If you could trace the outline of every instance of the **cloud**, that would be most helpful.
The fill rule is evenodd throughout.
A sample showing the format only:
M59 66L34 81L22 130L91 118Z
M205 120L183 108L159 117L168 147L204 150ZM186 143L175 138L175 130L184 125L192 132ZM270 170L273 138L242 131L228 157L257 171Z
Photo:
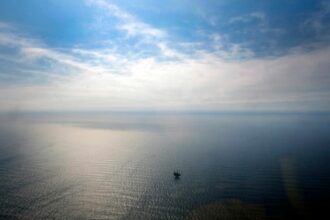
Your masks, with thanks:
M269 23L268 19L265 13L261 12L254 12L240 16L230 18L229 20L229 24L233 24L250 25L256 25L254 26L258 28L254 30L249 30L252 31L256 31L262 33L269 33L279 35L285 33L285 30L281 28L272 27Z
M329 65L330 47L325 47L310 51L303 47L297 48L282 56L269 58L259 58L254 56L253 52L238 44L227 42L225 37L220 34L212 34L208 36L214 50L200 49L195 49L196 45L184 44L191 49L185 52L176 48L182 42L172 43L169 38L168 34L141 21L134 16L102 0L95 1L89 3L105 8L110 16L115 16L119 21L119 29L125 32L129 38L134 36L155 46L159 49L159 54L139 56L129 51L122 51L111 47L100 49L90 49L78 47L62 49L50 47L43 42L33 37L29 37L17 30L12 25L5 23L0 23L0 47L2 55L0 60L7 63L15 61L14 69L1 72L0 75L14 76L18 70L26 75L19 75L23 83L17 84L10 84L2 83L0 87L0 110L5 111L13 109L32 110L194 110L319 110L329 110L330 80ZM42 83L27 83L31 75L46 80ZM260 20L265 18L260 14L248 15ZM129 25L131 30L121 28ZM143 52L145 48L138 48Z
M303 32L307 32L311 31L319 38L329 38L330 34L329 29L330 28L329 24L330 6L330 2L328 1L321 1L320 4L320 9L311 14L308 18L305 19L301 25L301 28Z
M102 17L97 20L102 20L105 24L100 27L104 32L104 27L109 19L113 17L117 18L120 21L116 25L117 29L125 33L127 38L137 38L138 42L134 46L138 48L139 51L142 47L145 50L146 47L152 48L153 47L157 48L159 53L164 57L174 58L179 59L183 57L184 55L168 45L168 33L165 31L154 27L142 21L135 16L123 10L115 5L108 2L104 0L87 0L86 2L91 6L96 6L100 10L106 11L104 14L100 13L99 16ZM132 45L129 46L132 48Z
M52 79L49 84L34 85L1 86L0 91L1 109L6 110L13 108L32 110L65 110L88 109L96 110L123 109L206 109L210 110L247 109L286 109L304 110L312 108L329 108L328 98L330 94L328 86L330 82L330 77L327 71L330 66L327 59L330 55L330 48L326 48L312 52L294 53L271 59L261 59L253 58L241 61L234 60L228 61L213 53L202 52L195 58L186 57L180 61L160 61L152 57L121 61L119 56L114 58L105 52L75 49L66 53L56 51L50 48L38 48L16 42L26 58L33 59L48 58L54 60L55 69L60 69L64 66L70 66L75 69L75 73L63 78ZM106 67L108 63L117 62L125 63L121 75L111 71ZM98 66L91 65L95 60L99 60ZM81 59L81 55L89 57L88 61ZM23 38L23 42L30 41Z
M145 38L162 38L166 36L166 33L162 30L153 27L141 21L137 18L131 14L121 9L115 5L108 2L104 0L87 0L87 4L94 5L106 11L107 16L116 17L120 22L117 27L120 30L124 31L129 37L133 37L137 36Z
M6 23L4 22L0 22L0 29L8 29L11 27Z
M230 18L229 23L240 23L238 22L246 23L257 20L263 22L265 22L266 17L264 13L260 12L254 12L242 16L238 16Z

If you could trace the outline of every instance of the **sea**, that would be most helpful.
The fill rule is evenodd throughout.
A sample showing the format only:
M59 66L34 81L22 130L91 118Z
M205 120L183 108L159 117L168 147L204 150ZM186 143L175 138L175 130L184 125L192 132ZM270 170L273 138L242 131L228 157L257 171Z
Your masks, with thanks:
M261 112L109 112L32 113L13 112L0 114L0 219L160 219L322 219L330 219L330 117L329 113ZM181 172L180 178L174 178L173 171Z

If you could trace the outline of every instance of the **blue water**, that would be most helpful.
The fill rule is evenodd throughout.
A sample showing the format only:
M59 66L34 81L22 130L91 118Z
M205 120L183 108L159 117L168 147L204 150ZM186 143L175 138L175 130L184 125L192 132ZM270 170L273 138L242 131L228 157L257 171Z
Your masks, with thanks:
M322 214L327 214L330 207L330 116L326 114L267 114L247 113L199 114L101 113L93 114L89 113L79 114L4 114L0 116L0 218L15 219L288 219L299 218L312 219ZM174 179L172 172L178 168L182 174L181 179Z

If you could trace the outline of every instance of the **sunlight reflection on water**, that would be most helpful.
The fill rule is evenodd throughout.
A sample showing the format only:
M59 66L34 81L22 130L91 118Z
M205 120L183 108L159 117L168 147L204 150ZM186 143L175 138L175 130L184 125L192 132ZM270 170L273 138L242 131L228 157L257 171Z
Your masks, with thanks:
M247 216L251 219L280 218L290 218L298 216L307 216L315 211L318 204L325 204L328 193L330 168L326 164L329 158L328 117L322 117L272 116L184 115L121 115L111 116L103 115L57 116L22 118L15 120L3 120L0 129L0 216L26 219L39 218L69 219L73 218L86 219L122 218L127 219L201 219L213 216L235 219ZM179 180L175 180L172 174L174 169L180 169L183 174ZM310 213L302 212L307 207Z

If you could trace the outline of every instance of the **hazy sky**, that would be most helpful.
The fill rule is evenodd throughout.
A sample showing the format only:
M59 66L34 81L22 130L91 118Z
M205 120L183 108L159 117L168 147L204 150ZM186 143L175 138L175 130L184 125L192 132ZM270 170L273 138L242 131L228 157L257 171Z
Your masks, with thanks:
M19 110L39 111L48 110L229 110L296 110L300 111L321 110L330 111L330 1L302 0L122 0L0 0L0 110L5 111Z

